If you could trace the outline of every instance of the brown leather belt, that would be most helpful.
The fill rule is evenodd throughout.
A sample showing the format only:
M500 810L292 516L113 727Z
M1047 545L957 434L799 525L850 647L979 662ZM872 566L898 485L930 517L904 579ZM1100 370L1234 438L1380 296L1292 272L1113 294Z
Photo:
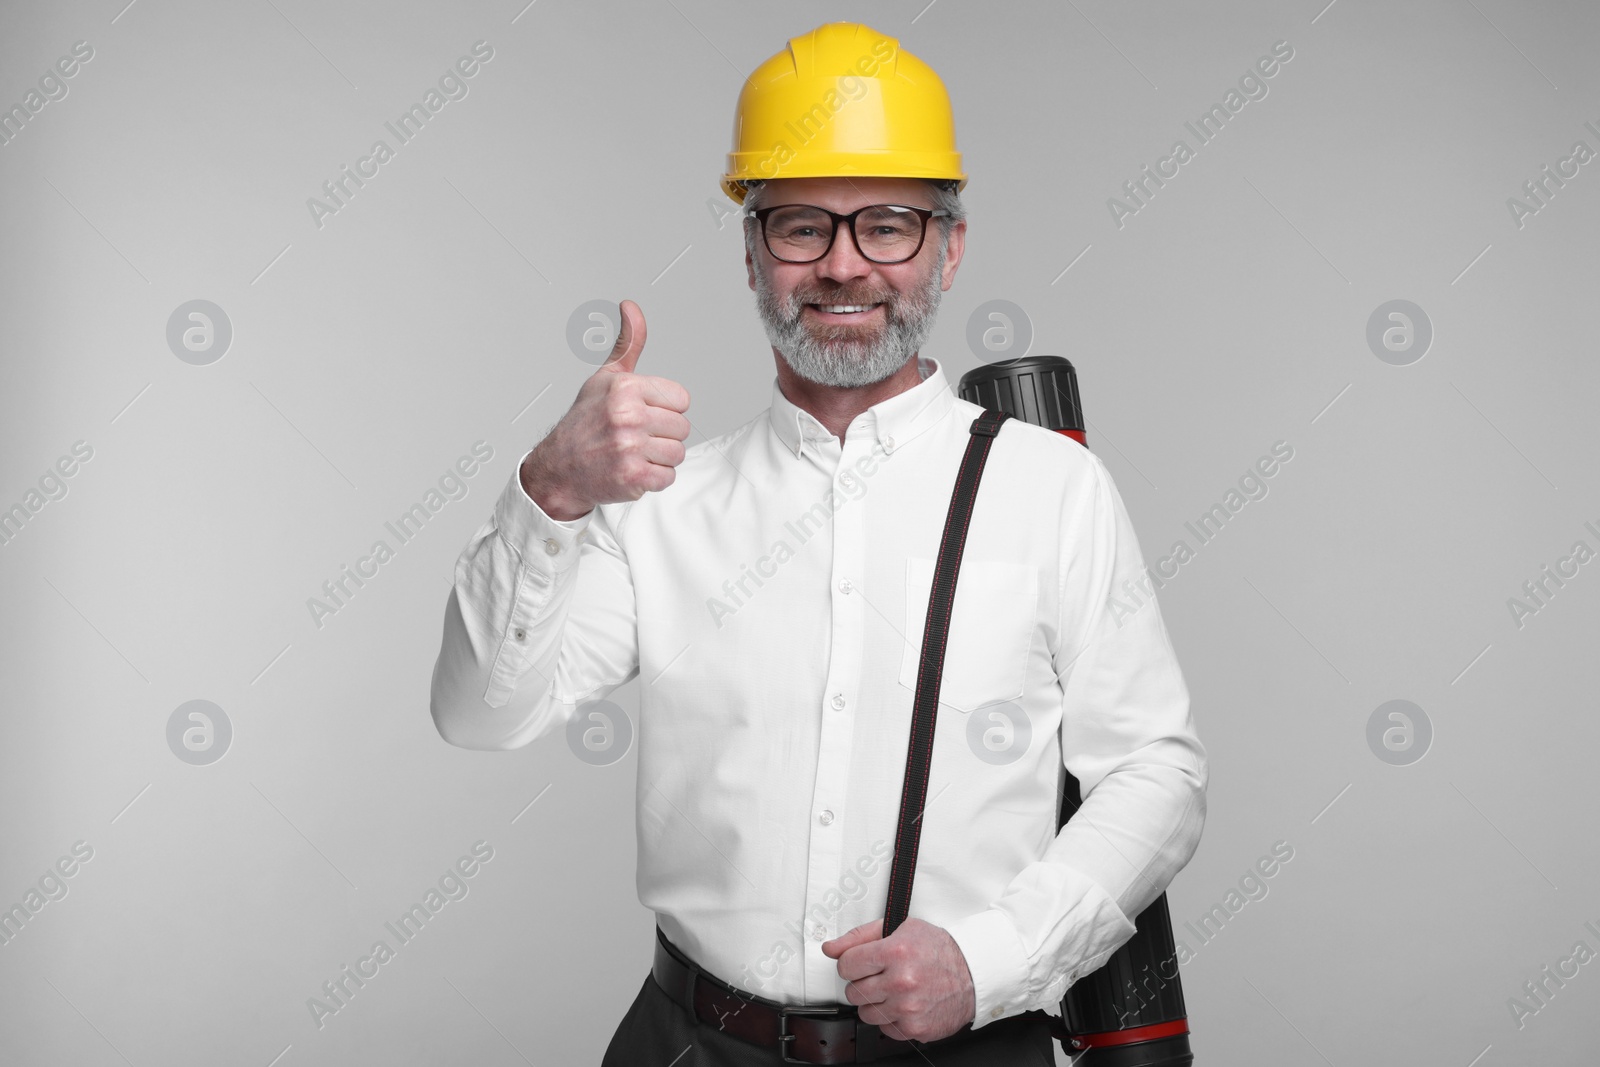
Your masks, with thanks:
M759 1046L779 1049L784 1063L829 1064L859 1063L911 1052L918 1048L937 1048L958 1042L973 1035L970 1022L946 1038L931 1042L908 1042L882 1035L878 1026L859 1020L856 1005L818 1006L788 1006L749 995L705 973L669 941L659 927L651 975L668 996L701 1022Z

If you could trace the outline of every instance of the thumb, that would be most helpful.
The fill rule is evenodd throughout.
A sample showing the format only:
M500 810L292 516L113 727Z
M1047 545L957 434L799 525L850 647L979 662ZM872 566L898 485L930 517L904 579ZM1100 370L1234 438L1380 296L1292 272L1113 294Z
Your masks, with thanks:
M881 939L884 920L880 918L852 929L838 938L823 943L821 947L825 955L831 958L837 958L850 949L862 944Z
M620 302L619 311L622 321L615 344L602 368L617 372L633 373L647 336L646 323L641 309L635 302L625 299Z

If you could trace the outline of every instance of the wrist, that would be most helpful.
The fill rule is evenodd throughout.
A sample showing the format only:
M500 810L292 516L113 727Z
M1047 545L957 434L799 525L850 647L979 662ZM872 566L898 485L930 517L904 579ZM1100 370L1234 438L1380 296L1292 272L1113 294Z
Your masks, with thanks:
M551 479L538 462L538 456L536 451L530 455L519 471L519 480L524 493L539 506L546 515L559 522L571 521L582 517L592 510L593 504L582 500L565 490L557 480Z

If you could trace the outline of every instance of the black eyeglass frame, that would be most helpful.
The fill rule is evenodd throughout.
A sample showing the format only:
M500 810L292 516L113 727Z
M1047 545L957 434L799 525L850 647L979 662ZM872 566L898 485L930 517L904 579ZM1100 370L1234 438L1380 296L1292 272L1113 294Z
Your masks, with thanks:
M785 263L802 264L817 262L829 255L842 223L850 234L852 242L863 259L878 265L895 265L915 259L926 241L929 220L936 217L950 216L951 212L944 209L931 209L899 204L881 204L867 205L850 214L839 214L816 205L804 204L780 204L745 212L748 217L756 218L760 227L763 243L773 258ZM861 213L878 208L888 208L915 213L921 221L921 238L915 250L903 258L889 261L878 260L864 253L854 229L855 220ZM832 229L827 245L820 254L808 260L792 260L780 256L771 248L766 229L766 219L772 212L785 208L806 208L828 215Z

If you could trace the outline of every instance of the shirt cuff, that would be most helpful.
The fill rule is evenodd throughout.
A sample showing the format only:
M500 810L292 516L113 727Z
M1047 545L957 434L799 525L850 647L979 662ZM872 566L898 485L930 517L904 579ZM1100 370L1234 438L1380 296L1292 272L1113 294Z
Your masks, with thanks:
M495 524L500 533L518 553L523 562L552 575L576 564L578 547L586 537L586 529L596 513L593 509L577 519L562 521L551 518L523 489L519 473L531 449L517 462L495 508Z
M972 979L975 997L975 1013L971 1026L975 1031L988 1023L1029 1010L1025 1000L1028 975L1028 963L1024 947L1012 921L1002 912L991 909L957 920L945 928L962 952Z

